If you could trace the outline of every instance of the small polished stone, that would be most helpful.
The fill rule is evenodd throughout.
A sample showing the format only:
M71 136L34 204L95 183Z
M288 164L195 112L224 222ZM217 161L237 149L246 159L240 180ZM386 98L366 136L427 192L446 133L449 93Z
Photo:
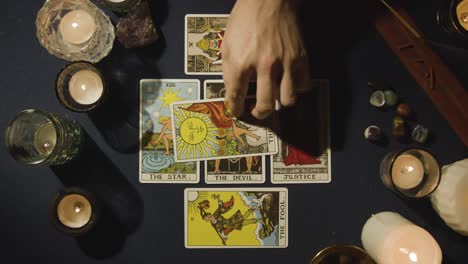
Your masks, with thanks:
M411 109L409 105L404 103L402 103L398 105L396 109L397 114L404 117L409 117L411 114Z
M385 104L389 106L395 106L398 102L398 96L394 91L390 90L386 90L385 92L384 90L385 100Z
M374 91L371 96L369 101L371 105L375 106L376 107L380 107L384 106L386 101L385 97L384 92L380 91Z
M371 142L378 142L382 140L383 136L383 132L381 128L377 126L373 125L371 125L365 129L364 134L365 139L366 139Z
M416 125L412 130L411 134L411 138L415 141L421 144L423 144L426 142L429 135L429 130L426 128L420 125Z
M406 125L404 119L398 116L396 118L395 116L392 122L392 135L397 138L401 138L405 137L406 133Z

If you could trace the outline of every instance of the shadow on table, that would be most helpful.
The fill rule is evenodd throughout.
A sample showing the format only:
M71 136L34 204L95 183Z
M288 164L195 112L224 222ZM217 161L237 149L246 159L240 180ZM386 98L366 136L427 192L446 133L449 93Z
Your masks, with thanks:
M143 202L138 193L121 172L85 132L84 145L80 155L69 163L59 166L50 167L66 187L77 187L88 191L94 194L101 208L100 217L96 225L92 230L85 234L76 238L81 249L88 255L98 259L108 258L117 254L122 248L128 235L136 231L140 226L143 216Z
M155 78L159 76L159 72L156 65L157 59L164 50L166 46L165 37L161 35L159 40L150 46L132 49L125 49L116 39L113 49L108 57L104 58L101 62L96 65L101 72L105 80L108 91L107 99L100 107L89 113L89 117L102 134L109 145L114 149L120 152L127 153L134 153L138 151L139 143L139 83L142 78Z

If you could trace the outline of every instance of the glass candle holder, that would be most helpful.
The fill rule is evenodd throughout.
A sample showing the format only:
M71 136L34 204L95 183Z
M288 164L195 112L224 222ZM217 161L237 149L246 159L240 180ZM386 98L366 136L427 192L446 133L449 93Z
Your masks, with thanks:
M34 109L29 109L18 113L14 119L9 124L6 130L6 145L11 156L16 160L25 164L32 165L59 165L68 162L77 156L80 150L83 140L83 133L80 125L75 121L60 115Z
M446 33L458 39L468 41L468 1L464 0L450 0L448 1L440 1L444 5L437 11L437 22Z
M108 16L103 13L99 8L88 0L48 0L38 13L36 21L37 32L37 36L42 46L46 48L51 54L63 59L71 61L87 61L96 63L109 54L112 48L115 37L114 28Z
M376 264L366 252L362 249L356 246L352 245L334 245L323 249L319 252L314 257L309 264L357 264L355 263L364 264Z
M380 176L382 181L386 187L404 197L411 198L423 198L428 196L439 186L441 173L439 163L432 154L425 150L421 149L406 149L389 153L382 161L380 165Z
M103 102L107 91L104 80L99 70L91 64L86 62L77 62L68 65L58 75L56 82L56 94L62 104L72 111L83 112L91 110L95 108Z
M120 13L126 13L131 9L137 5L142 1L140 0L99 0L110 9L115 12Z
M59 231L69 235L76 236L83 235L89 232L96 225L100 211L94 195L91 193L85 190L77 188L70 188L56 194L51 203L50 212L51 219L54 226Z

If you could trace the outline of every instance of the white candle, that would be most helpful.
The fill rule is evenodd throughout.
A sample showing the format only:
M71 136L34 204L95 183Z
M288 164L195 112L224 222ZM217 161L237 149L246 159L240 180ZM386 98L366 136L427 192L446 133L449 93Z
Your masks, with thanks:
M430 198L434 208L448 226L457 232L468 237L468 158L443 167L442 170L442 175L440 184Z
M417 263L430 264L440 264L442 261L442 253L438 244L432 236L425 230L415 225L397 213L389 212L382 212L372 216L365 224L362 231L361 237L364 248L375 261L380 264L413 264Z
M96 72L89 70L82 70L75 73L71 78L69 84L69 91L72 98L78 103L84 105L89 105L94 103L98 101L101 97L103 93L104 87L103 82L100 76Z
M423 179L424 175L424 168L422 162L417 158L411 155L407 154L402 154L404 155L398 156L393 164L392 171L392 180L396 186L402 189L410 189L415 187L419 185Z
M456 10L457 15L460 25L466 30L468 30L468 1L464 0L465 1L462 1L457 5Z
M63 197L59 203L57 207L57 214L59 219L62 224L70 228L80 228L86 225L90 221L92 214L92 207L89 201L84 196L77 194L71 194Z
M52 152L55 147L57 138L57 135L56 130L52 122L47 122L36 130L34 138L34 143L37 150L40 154L47 156Z
M71 11L65 15L63 17L60 22L59 27L60 32L63 40L69 43L78 45L87 42L94 34L96 29L96 25L94 19L90 14L83 10L78 9Z
M116 3L120 3L125 1L127 0L107 0L110 2Z

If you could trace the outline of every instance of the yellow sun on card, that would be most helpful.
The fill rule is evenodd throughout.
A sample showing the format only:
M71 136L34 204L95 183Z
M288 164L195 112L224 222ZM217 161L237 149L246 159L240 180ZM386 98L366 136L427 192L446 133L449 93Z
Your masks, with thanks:
M174 109L175 124L180 128L180 136L176 137L177 157L187 159L198 157L208 157L216 155L216 151L211 144L217 145L217 127L213 124L208 115L196 112L188 111L183 109L189 105L182 105L178 108Z

